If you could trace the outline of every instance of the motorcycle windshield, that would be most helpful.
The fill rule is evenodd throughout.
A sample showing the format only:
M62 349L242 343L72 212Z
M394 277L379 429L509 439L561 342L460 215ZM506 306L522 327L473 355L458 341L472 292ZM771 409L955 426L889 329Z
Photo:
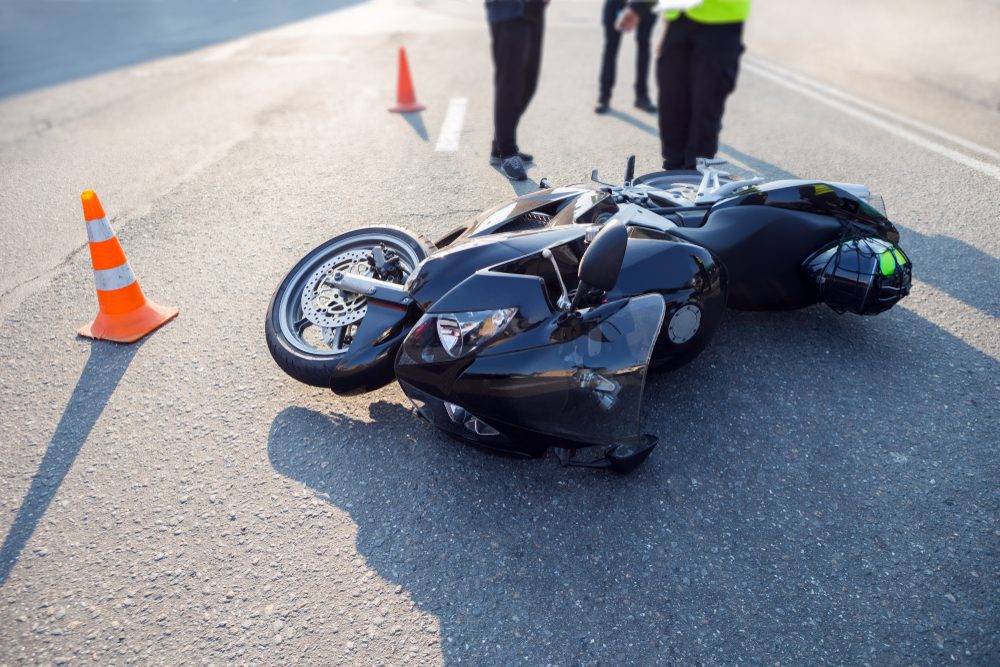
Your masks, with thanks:
M664 317L665 303L659 294L650 294L601 306L566 324L553 326L547 342L539 347L481 357L465 371L458 382L470 411L488 422L492 419L542 434L579 443L594 445L631 442L639 436L642 397L650 356Z

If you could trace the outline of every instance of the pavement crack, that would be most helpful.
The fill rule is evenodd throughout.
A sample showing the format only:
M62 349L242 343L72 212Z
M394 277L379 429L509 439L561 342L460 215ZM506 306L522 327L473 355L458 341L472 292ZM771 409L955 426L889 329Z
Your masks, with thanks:
M68 267L87 246L86 242L73 249L54 265L35 275L22 281L0 294L0 317L5 317L18 307L25 296L33 291L36 282L44 279L48 281Z

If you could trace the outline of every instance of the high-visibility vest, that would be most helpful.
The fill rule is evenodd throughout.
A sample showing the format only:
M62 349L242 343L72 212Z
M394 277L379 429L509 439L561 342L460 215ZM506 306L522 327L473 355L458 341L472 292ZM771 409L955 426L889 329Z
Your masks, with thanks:
M751 0L704 0L701 4L683 12L690 19L697 22L711 24L734 23L746 21L750 11ZM682 12L673 10L665 13L665 18L669 20L676 19Z

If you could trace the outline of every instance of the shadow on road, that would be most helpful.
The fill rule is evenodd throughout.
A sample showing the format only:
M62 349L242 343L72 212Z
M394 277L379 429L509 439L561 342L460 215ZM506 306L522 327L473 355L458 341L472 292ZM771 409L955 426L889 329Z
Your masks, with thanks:
M57 0L15 0L0 3L0 98L82 78L163 57L176 55L344 8L363 0L295 0L288 3L269 0L243 0L237 3L227 0L171 0L167 2L123 2L111 0L68 2Z
M648 123L630 114L614 109L610 109L606 115L617 119L635 127L640 130L659 139L659 130L656 125Z
M984 402L997 393L988 380L1000 366L911 312L899 310L877 319L843 317L817 307L789 314L731 313L711 347L690 366L650 380L644 430L661 434L661 447L631 476L559 468L553 460L522 462L489 456L449 440L397 403L371 404L370 421L290 406L271 425L267 450L274 471L304 484L349 514L358 527L357 549L379 575L408 589L421 609L441 621L441 645L446 663L709 664L745 662L804 664L885 664L902 656L946 662L948 653L935 648L933 633L989 625L990 593L968 569L993 571L990 502L981 467L996 468L993 453L974 426L966 433L936 434L942 420L973 424L979 407L949 394L956 377ZM887 369L893 369L891 393L880 394ZM956 552L967 566L960 572L950 567ZM960 607L947 603L945 592L964 601ZM955 641L975 638L971 630Z
M423 141L429 141L429 135L424 122L422 112L413 112L409 113L404 113L400 114Z
M43 458L0 550L0 585L4 584L20 555L46 511L117 386L142 344L121 345L93 340L89 358L75 387L64 412L48 445Z
M536 192L539 188L538 182L530 178L521 181L507 179L517 197ZM501 172L499 167L494 167L494 170L504 178L508 178Z

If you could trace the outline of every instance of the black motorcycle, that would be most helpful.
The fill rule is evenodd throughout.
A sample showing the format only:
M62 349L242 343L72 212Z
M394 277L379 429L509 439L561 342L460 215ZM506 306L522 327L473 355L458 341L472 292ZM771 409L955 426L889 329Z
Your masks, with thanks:
M626 473L642 463L656 445L656 437L640 431L640 408L647 370L674 368L694 358L711 339L727 307L750 310L789 310L823 301L836 311L870 315L886 311L910 291L912 263L897 245L900 234L885 215L881 200L859 185L800 180L735 180L718 169L719 161L700 161L698 171L652 173L633 180L634 158L629 159L624 185L596 184L553 188L543 181L540 190L482 213L434 243L396 227L367 227L335 237L304 256L277 287L266 314L266 338L275 362L293 378L346 395L372 391L396 379L421 416L450 435L485 448L517 456L536 457L553 447L563 464L603 467ZM601 447L597 457L582 458L577 449Z

